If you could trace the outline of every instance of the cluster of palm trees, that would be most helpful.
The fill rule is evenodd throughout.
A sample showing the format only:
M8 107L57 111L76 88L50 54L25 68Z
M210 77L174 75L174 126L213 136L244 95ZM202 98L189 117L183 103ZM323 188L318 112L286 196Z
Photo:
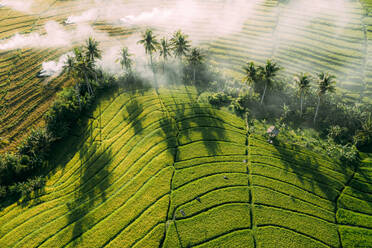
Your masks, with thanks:
M335 76L328 73L321 72L317 74L313 77L306 73L300 73L299 75L295 76L294 80L298 88L299 93L300 97L300 113L302 118L303 112L303 102L306 95L309 91L311 86L311 81L315 80L317 84L317 93L318 99L315 113L313 121L315 125L319 111L319 107L326 93L335 93Z
M185 57L193 69L193 80L195 84L196 78L196 72L197 68L203 61L205 57L200 48L191 48L191 45L187 35L183 33L180 29L174 33L170 39L165 37L161 38L159 42L156 36L151 29L147 29L142 35L142 39L137 43L143 45L146 53L149 57L149 63L152 69L154 75L155 75L154 56L158 51L162 61L162 65L163 73L165 70L165 65L169 59L173 56L181 63ZM133 63L131 57L132 55L128 52L128 48L124 47L121 52L121 55L119 61L124 71L125 68L127 74L130 74L132 71L132 65Z
M258 86L263 84L264 89L261 98L260 104L262 105L266 94L267 90L268 87L272 87L275 80L274 80L281 68L274 62L270 60L267 60L266 64L263 66L260 66L256 67L254 63L255 62L251 62L247 63L247 65L243 67L245 73L245 77L244 80L251 88L255 88Z
M328 92L331 93L335 92L335 76L331 75L328 73L321 72L313 76L307 73L300 73L294 77L294 81L297 87L300 98L300 112L301 118L303 115L303 108L304 100L306 96L309 92L312 82L316 80L317 88L317 93L318 99L316 109L313 120L315 125L319 110L319 108L324 97ZM263 90L260 103L262 105L268 88L273 86L276 77L281 68L274 61L268 60L264 66L257 66L252 62L247 63L247 65L243 67L245 73L244 82L248 84L251 88L257 88L257 86L263 85Z
M68 76L73 78L76 80L75 87L80 103L81 87L85 83L87 92L90 96L94 94L93 88L91 84L93 78L97 83L97 71L95 67L96 60L101 58L101 52L98 47L99 43L92 38L89 38L86 42L85 46L74 49L73 54L68 56L66 63L64 67L64 72L66 72Z

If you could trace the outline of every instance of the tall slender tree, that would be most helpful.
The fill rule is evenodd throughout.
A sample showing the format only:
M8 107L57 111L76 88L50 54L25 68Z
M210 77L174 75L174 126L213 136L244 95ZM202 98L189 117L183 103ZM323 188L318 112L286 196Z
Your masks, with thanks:
M266 65L264 66L259 66L260 76L261 76L264 83L264 89L261 100L261 105L262 105L264 100L267 89L267 88L271 86L273 82L273 79L276 77L277 73L280 69L280 68L276 63L271 61L272 60L267 60Z
M310 88L311 79L309 75L306 73L300 73L294 77L294 80L298 88L299 93L300 97L300 114L302 118L303 112L303 103L305 96Z
M85 54L88 59L94 63L96 59L100 59L101 57L101 52L98 47L99 46L99 42L90 37L89 38L86 42L85 49Z
M330 92L331 93L335 92L335 84L336 84L335 80L335 76L331 75L328 73L327 73L322 72L317 75L318 77L317 81L318 83L318 88L317 92L318 96L318 101L315 114L314 117L314 123L315 125L318 114L319 108L322 100L326 93Z
M250 93L251 91L251 90L257 83L259 79L260 73L259 75L259 71L255 65L254 62L250 62L245 66L243 66L244 74L243 82L250 86Z
M94 62L90 60L86 53L85 55L82 48L75 48L74 51L74 55L69 57L65 66L64 69L66 71L73 76L76 80L75 88L76 88L78 92L80 92L81 84L82 81L86 84L87 90L90 95L94 94L92 87L89 80L94 74L95 76Z
M196 71L197 67L201 65L202 64L204 59L205 59L205 56L199 48L193 48L188 56L188 61L192 67L193 69L193 79L194 85L196 82Z
M179 60L182 60L183 57L186 56L190 49L190 41L187 40L188 36L182 33L181 30L179 30L174 33L172 38L171 39L171 43L172 47L175 57L179 58Z
M170 44L166 38L165 37L161 39L160 44L160 56L162 57L163 61L163 73L165 69L165 64L168 58L171 54L170 51L171 49Z
M159 42L158 42L156 37L151 29L147 29L142 35L142 40L138 41L138 44L142 44L144 47L147 55L148 54L150 58L150 64L153 70L154 70L153 63L153 53L155 53L156 52L159 45Z
M133 62L131 58L132 55L129 52L128 48L127 47L123 47L120 53L120 58L116 61L119 62L123 70L125 70L126 74L129 75L131 74L132 70L132 66Z

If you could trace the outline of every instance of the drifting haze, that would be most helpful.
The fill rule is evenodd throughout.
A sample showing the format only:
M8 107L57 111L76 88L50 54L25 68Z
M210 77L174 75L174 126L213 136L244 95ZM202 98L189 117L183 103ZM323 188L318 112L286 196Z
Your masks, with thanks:
M65 24L72 24L68 27L54 22L48 22L45 26L45 35L38 32L23 35L18 34L6 40L0 40L0 50L7 50L23 48L67 47L82 44L90 35L99 41L110 41L110 47L103 47L103 59L98 63L104 69L113 72L120 72L120 66L113 61L119 56L121 47L127 46L135 59L145 61L147 58L142 47L135 44L140 38L138 33L123 41L116 42L115 38L94 31L93 23L98 21L105 22L115 26L144 28L149 27L156 28L158 37L171 35L175 31L180 29L190 36L194 46L199 44L199 41L213 41L219 37L240 32L243 28L245 21L250 21L254 32L255 17L257 18L255 12L265 0L216 0L200 1L194 0L154 1L141 5L135 2L125 2L118 0L105 1L101 0L65 2L72 8L82 9L79 6L90 6L81 12L70 16L65 20ZM295 44L309 33L304 31L304 27L310 26L314 20L329 22L336 29L332 36L342 32L343 28L350 20L344 0L315 0L310 2L305 0L292 0L272 7L272 11L278 11L278 22L274 36L271 29L265 30L258 35L252 37L248 40L240 40L235 38L235 43L268 52L272 46L276 47L280 44ZM28 8L32 5L32 1L10 0L4 0L0 3L16 8L21 5ZM53 14L58 15L58 9L52 9ZM145 62L136 61L137 65ZM273 13L268 12L268 16Z
M51 21L45 24L45 34L34 33L21 35L22 34L17 34L8 39L0 41L0 50L8 50L26 48L39 48L62 47L70 46L76 42L82 42L90 36L97 37L99 40L104 34L97 34L90 25L82 24L77 25L74 30L68 31L61 25L53 21Z
M24 1L20 0L3 0L1 1L0 2L0 7L8 7L18 11L26 12L30 10L31 6L33 5L33 1L31 0Z
M69 56L73 56L73 54L72 53L68 53L66 54L65 54L58 59L58 61L52 61L44 62L42 65L42 69L39 74L39 76L44 77L57 76L61 74Z

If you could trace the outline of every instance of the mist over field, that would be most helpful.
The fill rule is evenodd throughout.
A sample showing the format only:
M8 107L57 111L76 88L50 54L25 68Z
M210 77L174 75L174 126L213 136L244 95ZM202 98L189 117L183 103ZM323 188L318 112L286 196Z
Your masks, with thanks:
M87 1L71 2L71 7L88 6L81 13L68 16L61 24L53 21L47 22L40 31L33 31L28 34L17 34L7 39L0 40L0 51L28 48L67 47L80 44L89 37L93 37L97 40L115 43L112 47L104 46L105 54L112 54L120 46L116 40L104 32L96 30L95 22L105 22L117 27L130 28L144 28L149 27L156 28L160 34L168 36L175 31L180 29L187 33L195 46L201 42L213 42L219 38L237 34L242 31L246 22L254 22L254 12L265 2L261 0L246 1L242 0L231 0L213 1L215 5L205 4L193 0L161 1L150 2L145 6L138 6L133 2L125 3L117 0L105 1L94 0L96 1ZM327 14L327 20L334 28L333 36L342 35L346 25L351 21L351 17L343 0L336 0L324 1L320 0L310 1L300 0L298 1L288 1L282 6L277 6L276 11L283 11L277 18L277 23L273 34L269 33L254 36L250 40L250 46L268 50L267 44L276 48L281 44L294 44L300 41L305 33L295 31L301 27L309 27L314 21L321 20L323 16ZM6 0L1 2L5 6L20 11L31 11L31 6L37 4L30 1ZM121 41L122 45L128 46L131 53L135 55L144 55L132 41ZM112 71L118 71L117 65L106 65L102 67ZM246 41L237 38L237 42L244 46ZM270 45L266 43L267 39L273 39ZM298 17L299 12L305 13ZM336 10L337 15L333 14ZM293 36L294 32L298 34Z

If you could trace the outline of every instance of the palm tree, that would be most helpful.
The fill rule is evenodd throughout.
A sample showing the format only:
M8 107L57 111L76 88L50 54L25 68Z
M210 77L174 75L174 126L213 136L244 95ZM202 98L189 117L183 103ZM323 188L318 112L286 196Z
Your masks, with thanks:
M74 56L70 55L68 55L67 60L64 66L63 67L63 73L67 73L68 76L73 78L77 79L78 75L77 74L76 57L75 57L78 52L79 51L75 51L76 49L74 51ZM81 107L80 92L80 82L81 81L77 80L74 87L75 87L76 94L79 102L80 107Z
M273 79L274 79L277 73L280 69L280 68L276 63L271 61L272 60L267 60L267 62L265 66L259 66L260 75L262 78L263 82L265 82L264 90L262 95L261 102L261 106L263 103L267 88L273 83Z
M100 59L101 57L101 52L98 48L99 43L92 38L90 36L89 38L86 42L85 50L85 54L88 59L93 62L95 62L96 59Z
M167 39L166 38L162 38L160 42L160 55L163 59L163 71L164 73L165 66L166 60L167 62L168 56L172 55L170 53L170 45Z
M86 83L88 92L91 96L92 95L94 94L93 90L89 81L89 78L93 75L97 76L96 75L94 68L94 63L88 56L84 56L83 52L81 48L75 48L74 51L74 58L70 57L67 61L67 63L65 67L65 70L72 74L76 79L77 81L75 86L78 91L80 91L80 81L84 81Z
M302 118L303 112L303 101L306 94L310 88L311 79L309 75L306 73L300 73L300 74L295 76L294 79L295 82L299 90L300 98L300 114Z
M318 74L318 91L317 89L318 97L318 101L315 114L314 117L314 125L316 122L316 120L318 113L321 101L324 95L328 92L333 92L335 91L335 87L334 84L336 83L334 79L335 79L335 76L328 74L330 73L325 73L323 72Z
M198 48L193 48L191 51L191 52L188 57L188 60L193 69L193 77L194 85L196 82L196 69L198 65L201 65L205 57L202 53L200 49Z
M73 75L74 70L75 66L75 58L73 56L69 55L68 54L67 59L65 65L63 67L63 73L66 72L69 77Z
M150 57L150 64L154 71L153 64L153 60L152 56L155 51L156 53L157 48L159 45L155 35L153 35L153 33L151 29L147 29L143 34L142 37L143 39L139 41L138 40L138 44L142 44L145 48L146 54L148 54Z
M174 33L172 38L171 39L171 43L175 57L178 57L181 61L183 56L186 56L190 49L190 42L187 40L188 36L182 33L181 30L178 30L178 31Z
M258 82L259 78L259 72L256 67L254 63L255 62L250 62L245 66L243 67L244 73L245 71L245 77L244 75L243 81L247 84L252 88Z
M127 47L123 47L125 48L122 48L119 59L117 59L117 62L120 62L121 66L123 70L125 69L127 74L130 74L132 71L132 66L133 62L131 58L132 55L129 52Z

